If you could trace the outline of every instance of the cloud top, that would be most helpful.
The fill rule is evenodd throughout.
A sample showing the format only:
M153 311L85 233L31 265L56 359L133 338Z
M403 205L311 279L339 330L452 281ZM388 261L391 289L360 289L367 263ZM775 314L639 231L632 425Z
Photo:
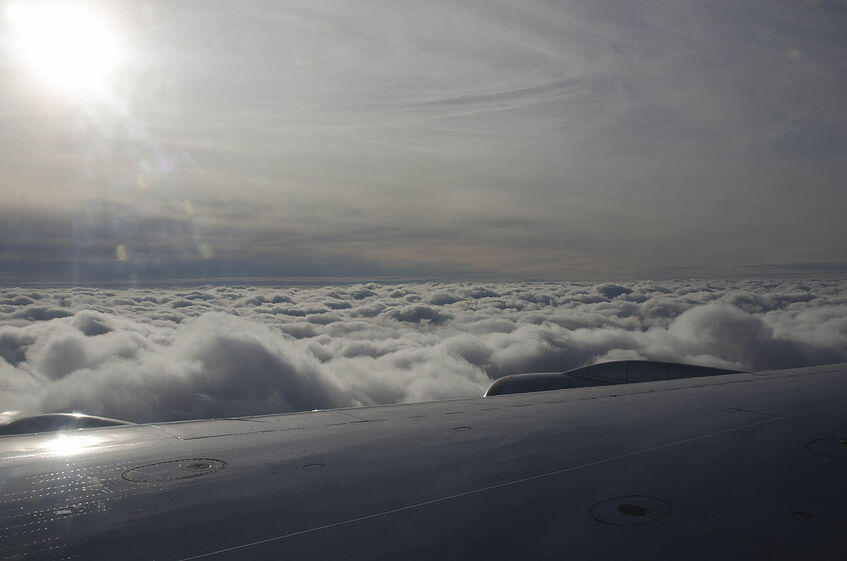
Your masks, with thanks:
M673 361L747 370L786 368L847 360L847 299L839 281L670 281L605 284L565 283L426 283L312 287L206 287L194 289L0 289L0 409L27 413L77 411L140 422L227 416L479 396L499 376L530 371L562 371L601 360L642 359Z

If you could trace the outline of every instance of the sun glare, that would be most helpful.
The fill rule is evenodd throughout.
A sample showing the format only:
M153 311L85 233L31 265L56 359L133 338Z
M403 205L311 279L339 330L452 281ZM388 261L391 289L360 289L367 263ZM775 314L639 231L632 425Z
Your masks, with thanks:
M71 94L104 95L108 93L110 79L120 59L120 48L112 27L103 15L83 5L68 3L44 3L29 2L10 5L6 15L13 28L13 41L19 56L30 69L51 85Z
M68 456L77 454L82 452L101 441L94 437L59 433L55 438L45 443L41 448L46 452L52 455L61 456Z

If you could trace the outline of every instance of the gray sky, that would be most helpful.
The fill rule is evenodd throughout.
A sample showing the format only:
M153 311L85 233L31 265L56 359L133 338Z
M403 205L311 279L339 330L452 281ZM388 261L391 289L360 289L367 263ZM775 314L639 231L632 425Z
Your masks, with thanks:
M4 1L0 28L0 282L14 282L261 276L537 279L564 279L844 273L847 269L846 173L847 168L847 2L840 0L529 2L290 1L81 3L73 18L45 8L21 24L18 1ZM108 48L94 44L93 58L115 51L97 92L68 88L68 70L87 73L91 64L74 60L75 24L96 38L100 24L112 38ZM42 39L57 19L65 22L58 41ZM29 55L35 44L46 63L38 71Z

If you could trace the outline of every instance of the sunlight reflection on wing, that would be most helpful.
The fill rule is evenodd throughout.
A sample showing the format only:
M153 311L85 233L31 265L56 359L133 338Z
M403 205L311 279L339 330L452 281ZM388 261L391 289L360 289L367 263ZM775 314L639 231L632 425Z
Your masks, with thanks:
M59 456L68 456L80 453L99 443L100 439L90 436L75 435L60 433L55 438L48 441L43 445L42 449L49 454Z

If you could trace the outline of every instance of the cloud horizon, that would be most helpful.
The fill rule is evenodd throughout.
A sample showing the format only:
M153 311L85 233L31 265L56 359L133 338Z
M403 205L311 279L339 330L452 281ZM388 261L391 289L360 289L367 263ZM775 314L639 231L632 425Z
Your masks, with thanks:
M847 298L842 291L843 281L783 281L724 280L602 283L453 283L369 284L304 287L229 286L162 289L62 288L0 288L0 410L27 413L76 411L142 422L246 415L480 396L497 377L523 372L562 371L599 361L637 359L672 361L744 370L777 369L847 361Z

